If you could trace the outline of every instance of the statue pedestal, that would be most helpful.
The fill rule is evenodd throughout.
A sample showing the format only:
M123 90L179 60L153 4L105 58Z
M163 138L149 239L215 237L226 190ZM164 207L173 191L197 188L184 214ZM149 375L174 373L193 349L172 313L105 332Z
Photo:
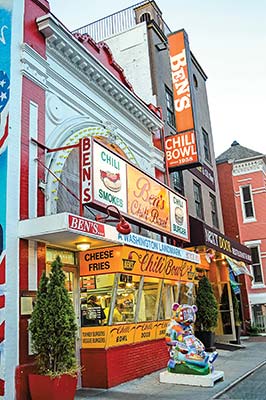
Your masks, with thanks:
M213 372L207 375L195 375L183 374L173 373L166 371L161 372L160 375L160 382L163 383L180 384L185 385L196 386L213 387L215 382L220 380L224 380L224 371L216 371L214 370Z

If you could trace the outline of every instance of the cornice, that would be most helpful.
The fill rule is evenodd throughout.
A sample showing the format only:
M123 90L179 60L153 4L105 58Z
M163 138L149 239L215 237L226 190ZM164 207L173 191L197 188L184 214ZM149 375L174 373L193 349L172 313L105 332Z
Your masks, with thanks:
M236 163L233 165L233 169L232 174L235 176L237 176L249 173L258 172L266 172L266 166L264 161L261 157L261 159L246 160L246 161Z
M112 99L117 105L132 116L144 127L152 131L163 127L163 121L154 113L132 92L124 85L119 82L88 50L50 13L37 19L37 23L39 30L45 37L47 46L53 56L66 64L70 68L83 77L93 86L107 97Z

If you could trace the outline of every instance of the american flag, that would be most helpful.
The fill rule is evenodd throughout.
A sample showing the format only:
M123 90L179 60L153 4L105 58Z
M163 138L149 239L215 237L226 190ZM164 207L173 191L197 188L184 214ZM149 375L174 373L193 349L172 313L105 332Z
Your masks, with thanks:
M1 129L0 134L0 154L3 150L4 146L8 133L8 112L7 107L9 99L10 87L10 83L9 78L6 72L2 71L0 71L0 125Z

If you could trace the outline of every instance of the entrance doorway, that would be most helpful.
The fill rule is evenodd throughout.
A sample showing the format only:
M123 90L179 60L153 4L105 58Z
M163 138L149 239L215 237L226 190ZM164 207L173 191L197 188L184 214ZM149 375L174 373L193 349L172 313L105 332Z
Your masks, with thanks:
M233 308L231 290L230 286L230 282L221 282L213 284L213 289L216 299L218 303L219 310L218 317L218 323L217 327L215 331L215 337L217 342L229 342L235 339L235 326Z

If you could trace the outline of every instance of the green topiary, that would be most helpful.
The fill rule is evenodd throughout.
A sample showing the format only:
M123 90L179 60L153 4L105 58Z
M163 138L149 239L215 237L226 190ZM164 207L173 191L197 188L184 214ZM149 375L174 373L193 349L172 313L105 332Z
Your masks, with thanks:
M39 374L55 377L64 374L74 374L78 371L75 356L75 342L77 327L75 314L73 305L65 286L65 275L62 269L62 265L59 255L52 264L51 272L48 279L44 272L41 278L36 300L29 327L32 339L32 349L37 355L37 364Z
M196 314L196 319L195 326L197 331L213 331L217 325L218 313L218 306L212 287L208 278L205 275L199 282L197 290L196 303L198 310Z

